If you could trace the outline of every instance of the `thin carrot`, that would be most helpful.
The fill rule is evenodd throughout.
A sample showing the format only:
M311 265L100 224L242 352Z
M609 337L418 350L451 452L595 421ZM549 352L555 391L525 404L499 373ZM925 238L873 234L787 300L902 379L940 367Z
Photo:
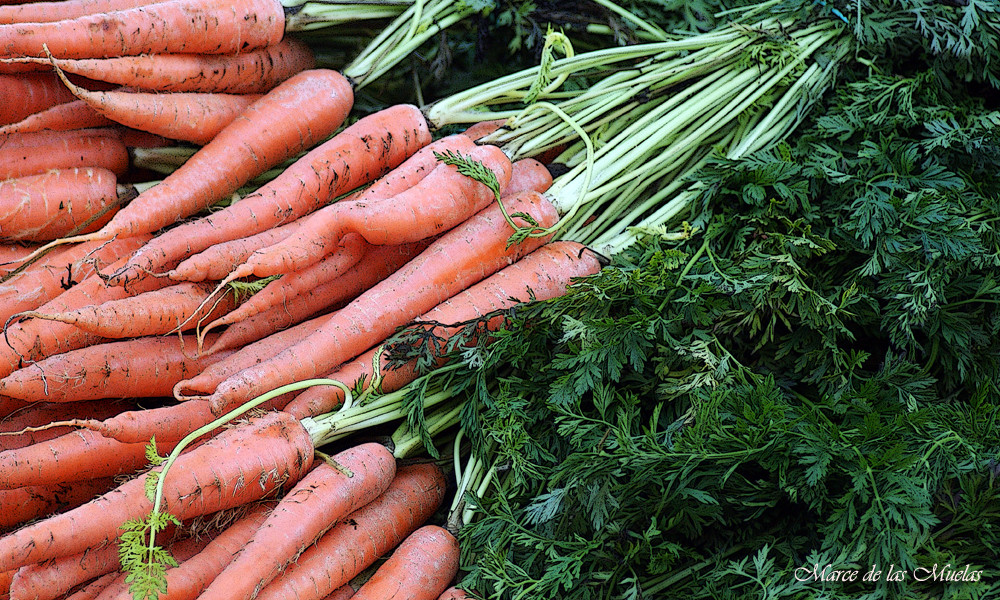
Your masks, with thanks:
M68 426L51 426L54 422L78 418L103 419L115 416L124 410L129 410L135 406L133 401L122 399L116 399L112 401L85 401L69 406L62 404L43 402L33 403L4 418L0 423L0 446L4 451L17 449L49 441L72 432L72 428Z
M11 600L52 600L67 593L77 585L117 570L120 565L117 544L109 544L105 546L87 549L79 554L57 558L31 565L22 566L13 578L11 586Z
M311 49L307 44L291 36L285 36L279 43L234 54L156 54L98 59L53 59L56 66L65 72L95 80L107 82L139 90L167 92L208 92L238 94L257 94L266 92L298 72L314 68L315 62ZM50 67L48 59L27 58L19 60L34 61Z
M230 564L212 582L198 598L206 600L251 600L265 586L277 577L309 546L337 521L373 501L388 488L396 472L395 458L385 447L376 443L366 443L345 450L332 457L333 464L321 463L301 479L278 504Z
M217 413L259 394L289 382L321 375L369 348L373 340L384 339L395 329L460 291L481 280L533 250L543 243L542 237L529 237L521 243L508 246L507 242L512 232L503 215L499 203L494 203L461 225L442 235L423 252L391 276L374 286L338 312L316 332L272 358L239 373L219 385L210 397ZM539 227L549 227L558 219L554 207L540 195L532 192L518 195L502 202L508 212L529 215Z
M98 167L107 169L118 175L124 174L130 164L127 149L119 134L109 134L102 130L85 129L68 131L45 131L8 136L0 146L0 180L43 173L51 169Z
M316 69L302 72L283 82L253 104L180 167L157 185L143 192L99 231L89 235L64 239L61 243L85 241L154 232L192 214L231 194L253 177L316 143L333 132L345 118L353 102L349 81L333 70ZM115 280L120 284L138 275L141 270L130 269ZM171 256L179 261L183 256Z
M8 135L14 133L28 133L47 130L69 130L109 126L115 123L94 110L85 102L80 99L64 102L32 114L16 122L0 127L0 135Z
M397 246L382 246L372 247L359 262L340 276L330 281L316 284L309 294L300 295L292 302L284 302L229 326L208 349L208 353L245 346L278 331L299 323L312 316L335 307L340 304L352 300L358 295L389 276L422 251L429 245L430 239ZM310 277L319 266L315 265L302 271L284 276L274 283L285 280L285 284L297 285ZM246 303L256 302L253 296Z
M417 530L404 540L391 556L353 596L357 600L435 600L451 583L459 569L459 547L457 539L445 529L435 525L427 525Z
M138 251L121 277L130 277L137 271L160 272L168 262L185 258L214 244L251 235L300 217L313 211L333 199L379 177L399 164L430 141L430 134L420 109L410 105L397 105L362 118L313 150L284 170L279 176L234 204L207 217L172 228ZM256 137L263 135L255 131L246 135Z
M462 134L475 141L493 133L503 127L507 120L505 119L482 121L469 126Z
M88 480L22 487L10 490L0 490L0 502L4 507L4 511L0 512L0 531L8 530L32 520L44 517L50 514L79 506L108 491L117 485L113 476Z
M440 234L463 222L495 199L494 191L483 183L459 173L455 165L439 164L411 187L388 198L377 194L369 195L367 191L352 202L342 202L331 205L324 213L328 216L320 220L310 218L310 227L304 227L296 234L271 247L257 251L223 281L249 276L263 277L300 270L315 262L334 249L337 242L349 233L357 233L372 245L398 244L416 241ZM473 147L468 153L470 159L480 162L494 174L501 191L510 182L512 163L501 150L494 146Z
M209 365L226 357L228 352L194 357L196 342L195 336L144 337L94 345L49 357L18 370L0 381L0 393L26 401L69 402L106 398L150 398L170 396L175 384L200 372Z
M57 1L33 2L21 3L0 7L0 23L43 22L66 19L84 15L119 10L151 3L154 0L59 0Z
M20 75L0 74L0 125L4 125L17 122L32 114L51 107L74 99L72 95L53 73L29 73Z
M243 426L226 429L195 449L180 455L163 481L163 510L182 520L245 504L295 484L311 464L314 450L308 432L288 413L272 412L259 417L252 417ZM71 555L114 540L119 534L121 525L128 520L144 518L153 507L145 492L147 473L84 505L20 529L0 539L0 569L6 570L61 556Z
M85 15L60 21L0 25L0 54L6 57L46 55L45 45L52 55L61 58L93 58L154 53L195 53L224 54L278 43L283 37L284 13L280 4L271 0L167 0L136 7Z
M165 137L170 139L204 145L209 142L251 104L260 98L262 94L239 94L188 92L156 93L132 91L89 91L70 82L61 71L57 71L66 85L78 99L82 100L98 113L119 124Z
M412 532L426 522L442 504L447 486L443 473L436 465L426 463L401 467L386 491L378 498L339 522L317 541L315 545L301 554L295 563L288 568L283 575L262 590L255 600L318 600L344 585L397 545Z

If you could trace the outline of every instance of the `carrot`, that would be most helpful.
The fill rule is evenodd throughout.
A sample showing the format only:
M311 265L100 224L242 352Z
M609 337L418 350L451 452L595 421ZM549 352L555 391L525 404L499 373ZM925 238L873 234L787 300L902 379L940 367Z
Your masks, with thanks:
M496 120L481 121L470 126L461 134L475 141L493 133L503 127L507 119L498 119Z
M104 546L88 549L78 554L57 558L31 565L22 566L13 578L11 586L11 600L52 600L68 592L77 585L117 570L120 565L117 544L109 544Z
M27 73L29 74L13 75L6 74L0 75L0 125L4 125L17 122L32 114L59 104L73 100L72 94L66 89L55 75L51 73Z
M119 134L110 134L103 130L86 129L67 131L48 131L20 134L6 137L0 146L0 179L5 179L40 174L52 169L91 167L101 167L120 175L127 170L129 162L127 149Z
M453 586L444 591L438 598L438 600L474 600L465 591Z
M59 1L32 2L0 7L0 23L46 22L71 18L84 15L119 10L151 3L154 0L57 0Z
M118 571L114 571L98 578L65 597L66 600L94 600L100 593L114 582L119 576Z
M246 504L294 484L312 464L313 446L308 434L296 420L286 413L272 412L249 419L246 424L225 430L198 447L179 456L163 483L163 510L182 520ZM145 495L147 473L86 504L22 528L0 539L0 569L7 570L56 557L70 555L114 540L120 534L120 526L128 520L144 518L154 506Z
M356 265L337 278L324 283L317 283L309 294L301 295L292 302L284 302L229 326L208 349L208 354L231 348L241 347L261 339L275 332L300 323L309 317L352 299L393 273L426 248L430 241L424 240L415 243L396 246L373 246ZM284 276L276 282L284 280L286 284L298 285L321 267L315 265L302 271ZM256 302L253 296L246 303Z
M552 184L553 180L551 173L545 165L533 158L524 158L513 163L511 180L504 192L505 196L531 190L541 193L546 192Z
M149 236L143 236L103 242L92 242L47 255L7 281L0 285L0 321L5 322L16 313L37 308L94 273L96 265L106 265L128 255L143 244Z
M10 583L16 573L16 569L5 572L0 572L0 600L9 599L9 593Z
M217 534L198 552L188 555L176 551L172 553L179 565L165 571L166 593L158 595L159 600L194 600L203 589L221 572L264 521L274 505L274 502L264 502L254 505L234 523ZM97 597L101 600L133 600L123 574Z
M600 268L600 262L580 244L566 241L547 243L519 261L471 287L458 293L417 318L417 322L449 324L466 322L492 312L509 308L520 302L548 299L563 294L572 278L596 273ZM304 391L283 409L300 418L317 416L337 409L343 401L343 391L334 386L315 386ZM352 388L360 381L364 381L363 390L372 385L376 347L323 377L339 380ZM388 357L383 354L380 358L380 377L379 388L383 393L398 390L417 377L416 360L395 369L387 369ZM433 328L436 336L446 338L455 333L455 328L438 326Z
M18 370L0 381L0 393L25 401L70 402L106 398L149 398L170 396L174 385L181 380L192 377L209 365L227 356L226 352L198 357L193 356L196 341L193 336L145 337L94 345L49 357Z
M174 331L194 328L200 321L206 319L210 321L232 310L235 301L232 294L226 294L213 303L202 306L214 288L211 284L182 282L161 289L147 292L131 297L107 301L103 303L60 312L28 311L18 314L20 318L36 318L61 322L72 325L94 335L113 339L167 334Z
M443 501L446 489L446 481L439 467L425 463L400 468L388 488L380 497L340 521L318 540L314 546L303 552L284 574L262 590L255 600L318 600L344 585L394 547L431 517Z
M459 545L454 536L443 528L433 525L427 525L417 530L404 540L391 556L353 596L357 600L435 600L450 584L458 572L459 562Z
M29 115L18 121L0 127L0 135L8 135L14 133L28 133L47 130L58 130L62 131L87 128L104 127L115 123L93 109L85 102L80 99L64 102Z
M0 241L46 241L58 238L89 222L88 228L97 229L111 218L121 203L118 197L126 195L126 190L118 187L116 174L108 169L97 167L78 167L65 169L53 169L41 174L0 181Z
M49 441L72 432L69 426L50 426L56 421L81 418L96 419L104 419L134 407L134 402L116 399L115 401L85 401L69 406L62 404L43 402L33 403L4 418L0 423L0 447L4 450L12 450Z
M230 275L227 280L253 275L263 277L296 271L314 263L336 247L336 243L349 233L361 234L369 244L380 245L414 242L442 233L464 221L495 199L493 190L476 180L460 173L455 165L438 164L432 171L411 187L389 198L366 192L355 201L332 204L325 212L326 217L322 219L311 218L310 227L304 227L296 234L271 247L256 252ZM493 172L502 191L511 178L511 162L501 150L494 146L481 146L468 151L469 158L481 162Z
M22 401L0 395L0 419L6 419L14 413L26 408L27 404Z
M38 518L57 512L76 507L113 488L117 484L112 476L88 480L22 487L0 491L0 504L4 505L4 510L0 515L0 532Z
M170 261L182 259L211 245L257 233L312 212L328 201L379 177L396 166L430 141L430 134L420 110L410 105L397 105L362 118L313 150L284 170L279 176L234 204L207 217L172 228L138 251L121 277L128 277L136 271L159 272ZM248 132L248 136L259 137L261 132Z
M52 55L61 58L93 58L154 53L194 53L223 54L275 44L283 38L284 13L280 4L271 0L167 0L136 7L85 15L53 22L8 24L0 25L0 54L6 57L23 56L46 56L45 45Z
M322 462L306 475L279 503L230 564L212 582L199 597L204 600L252 600L260 590L274 579L334 523L373 501L388 488L396 472L395 458L385 447L376 443L366 443L343 451L332 457L334 466Z
M224 55L192 54L156 54L98 59L53 59L54 64L63 71L94 80L103 81L139 90L167 92L207 92L237 94L258 94L266 92L298 72L314 68L315 62L310 46L295 38L286 35L279 43L237 53ZM27 58L19 60L31 61L50 66L48 59Z
M291 273L271 282L251 296L238 307L204 326L200 332L198 348L202 348L204 335L216 327L236 323L259 313L271 307L293 303L299 298L312 294L317 286L338 278L358 263L368 251L370 247L359 235L348 235L343 240L338 251L301 271Z
M90 91L71 83L61 72L57 71L66 85L78 99L82 100L98 113L117 123L171 139L204 145L209 142L251 104L260 98L262 94L236 94L185 92L165 93L154 93L130 91Z
M355 592L354 588L349 585L345 585L339 588L338 588L325 597L323 600L347 600L353 597Z
M38 249L38 245L6 244L0 244L0 276L4 276L8 273L18 268L24 260Z
M213 409L217 413L259 394L289 382L316 376L365 351L374 340L384 339L395 329L460 291L481 280L542 244L542 238L534 237L508 247L507 242L512 232L502 215L498 202L487 208L437 239L427 249L396 272L364 293L338 312L316 332L272 358L239 373L220 384L212 394ZM548 227L555 223L557 215L553 206L538 193L525 193L503 201L509 213L521 212L532 217L540 227Z
M280 84L252 105L161 183L143 192L99 231L88 235L65 239L61 242L77 242L154 232L196 212L231 194L253 177L316 143L333 132L345 118L353 102L349 81L333 70L316 69L302 72ZM115 278L119 285L139 274L134 269Z

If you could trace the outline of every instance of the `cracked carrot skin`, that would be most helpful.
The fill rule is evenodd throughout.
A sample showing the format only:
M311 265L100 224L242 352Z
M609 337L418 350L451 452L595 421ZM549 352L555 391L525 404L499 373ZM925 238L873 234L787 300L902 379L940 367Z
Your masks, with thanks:
M309 435L293 416L281 412L270 412L223 431L196 448L181 455L165 478L162 510L184 520L249 503L292 486L304 475L312 464L314 449ZM144 518L153 508L144 491L147 473L82 506L27 526L0 538L0 572L57 557L71 555L115 540L120 534L120 526L130 519Z

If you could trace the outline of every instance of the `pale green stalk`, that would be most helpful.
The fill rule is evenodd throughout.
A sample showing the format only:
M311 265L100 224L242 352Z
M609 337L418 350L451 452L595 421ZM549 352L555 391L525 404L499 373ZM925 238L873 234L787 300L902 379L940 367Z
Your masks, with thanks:
M299 32L339 26L355 22L380 19L390 19L398 16L414 3L414 0L356 0L352 1L342 0L310 0L306 1L286 0L281 3L286 7L285 31Z

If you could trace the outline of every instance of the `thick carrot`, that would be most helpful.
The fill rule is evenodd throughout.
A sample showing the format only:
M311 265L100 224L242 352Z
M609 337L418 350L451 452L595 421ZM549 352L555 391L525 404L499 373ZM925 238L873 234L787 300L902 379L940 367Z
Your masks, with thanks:
M28 133L47 130L69 130L110 126L114 123L90 107L86 102L77 99L59 104L32 114L16 122L0 127L0 135L9 135L15 133Z
M0 491L0 503L5 508L0 514L0 531L8 530L34 519L44 517L50 514L79 506L104 493L116 486L114 477L104 477L89 480L23 487Z
M250 418L246 424L225 430L198 447L179 456L163 482L163 510L182 520L246 504L294 484L311 465L314 450L308 432L288 413L271 412L262 416ZM142 475L85 505L20 529L0 539L0 569L6 570L61 556L71 555L114 540L120 534L120 526L130 519L144 518L154 506L146 497L145 490L147 475Z
M226 357L228 352L195 357L196 340L194 336L169 336L165 337L143 337L94 345L49 357L18 370L0 381L0 393L25 401L70 402L106 398L150 398L170 396L174 385L179 381L192 377L211 364Z
M318 600L347 583L397 545L412 532L426 522L440 506L446 492L446 483L443 473L436 465L425 463L400 468L388 489L378 498L339 522L317 541L315 545L301 554L295 563L288 568L283 575L262 590L255 600Z
M117 570L120 565L117 544L109 544L104 546L88 549L78 554L56 558L35 564L21 567L13 578L11 586L11 600L52 600L68 592L77 585Z
M359 262L342 275L326 283L317 283L310 293L298 296L294 302L284 302L236 323L231 324L208 349L208 353L245 346L283 329L297 324L314 315L351 300L397 270L427 247L431 240L423 240L418 242L396 246L382 246L372 247ZM297 285L314 273L319 266L315 265L300 272L289 274L278 280ZM247 303L256 301L252 297Z
M255 176L330 135L346 117L354 100L349 81L335 71L320 68L302 72L283 82L250 106L229 125L159 184L143 192L97 233L67 239L62 242L77 242L154 232L196 212L231 194ZM119 284L143 271L130 269L115 279ZM183 256L171 256L179 261Z
M425 120L419 109L410 105L397 105L362 118L313 150L284 170L279 176L234 204L207 217L175 227L158 237L135 255L124 277L135 271L162 272L164 264L187 257L214 244L252 235L308 214L333 199L379 177L398 165L419 149L430 142L430 134ZM261 132L248 132L248 136L260 136Z
M127 149L119 134L107 134L104 130L85 129L68 131L48 131L20 134L6 137L0 148L0 180L44 173L51 169L98 167L107 169L118 175L124 174L129 166L129 159Z
M265 586L277 577L309 546L336 522L373 501L388 488L396 472L395 458L385 447L376 443L367 443L342 451L332 457L336 467L322 462L311 471L281 500L262 525L234 559L213 581L199 597L204 600L251 600Z
M417 530L405 539L389 558L353 596L357 600L435 600L451 583L459 569L459 547L457 539L445 529L435 525L427 525Z
M12 450L49 441L74 431L69 426L51 426L54 422L75 419L104 419L117 415L122 411L134 408L134 401L122 399L111 401L88 401L77 403L71 406L56 403L40 402L33 403L4 418L0 423L0 449L5 450Z
M280 3L269 0L168 0L141 6L44 23L0 24L0 56L46 56L45 45L53 56L61 58L94 58L155 53L201 53L216 54L235 53L241 50L262 47L278 43L283 37L284 13Z
M318 222L311 218L313 227L304 227L296 234L271 247L256 252L226 279L250 276L264 277L301 270L335 249L339 240L350 233L357 233L372 245L398 244L416 241L440 234L463 222L495 199L493 190L476 180L460 173L455 165L438 164L432 171L409 188L389 198L364 193L354 202L342 202L331 205L325 213L328 217ZM512 165L503 151L494 146L472 147L468 154L469 158L480 162L494 173L501 190L510 182Z
M103 81L139 90L167 92L208 92L238 94L263 94L298 72L314 68L315 62L310 46L295 38L287 35L280 43L233 54L157 54L99 59L53 59L55 65L64 71L93 80ZM48 66L49 60L28 58L23 60L40 62Z
M211 397L213 409L219 414L227 408L286 383L320 375L368 349L373 340L385 339L395 329L462 290L481 280L543 244L543 237L531 237L519 244L506 245L512 232L501 211L499 203L493 203L487 208L437 239L427 249L388 278L377 284L338 312L316 332L274 357L231 377L217 387ZM541 227L550 227L557 219L556 209L538 193L524 193L502 202L510 214L521 212L530 216Z
M253 506L234 523L217 534L198 552L186 557L178 552L173 552L173 556L179 563L177 567L168 569L165 573L166 593L158 595L159 600L194 600L198 595L227 565L262 524L273 507L275 502L263 502ZM132 600L132 595L128 590L124 573L97 597L101 600Z
M239 94L196 92L155 93L123 90L91 91L75 85L65 78L64 82L78 99L82 100L98 113L119 124L174 140L190 142L201 146L209 142L251 104L260 98L262 94Z
M0 7L0 23L46 22L71 18L91 14L106 12L139 6L150 3L154 0L58 0L52 1L23 3Z
M32 114L59 104L73 100L73 96L53 73L30 73L18 75L0 74L0 125L4 125L17 122Z
M35 318L56 321L72 325L96 336L115 339L168 334L176 330L184 331L195 327L203 320L211 321L230 311L235 304L234 295L230 293L220 296L213 303L203 304L215 287L210 284L202 283L179 282L167 287L124 298L62 312L28 311L19 314L20 318Z
M458 293L417 318L419 322L446 324L432 329L436 337L446 338L455 333L455 328L445 326L478 318L488 313L509 308L520 302L549 299L563 294L572 279L595 273L600 269L600 261L581 245L573 242L561 241L546 244L519 261L471 287ZM337 386L315 386L304 391L283 409L301 418L315 416L335 410L343 401L343 392ZM363 389L370 387L373 377L373 365L377 347L343 365L325 377L339 380L352 388L360 381L364 381ZM380 388L384 393L397 390L418 377L415 361L395 369L388 369L388 357L383 353L380 366Z
M270 282L243 302L240 306L204 326L199 334L199 349L203 347L202 337L214 328L239 322L272 307L296 302L298 298L313 294L317 286L343 276L350 269L361 261L371 247L359 235L348 235L343 240L338 250L301 271L290 273Z
M0 244L0 276L4 276L19 267L24 260L38 249L38 245L6 244Z
M120 204L119 196L126 193L124 189L119 189L115 173L107 169L96 167L77 167L66 169L51 169L44 173L0 182L0 241L49 241L63 236L89 221L88 229L95 230L111 219Z
M511 195L525 191L533 190L540 193L546 192L552 184L553 179L551 173L545 165L533 158L524 158L513 163L512 175L511 180L504 192L505 195Z
M0 322L5 322L16 313L37 308L94 273L96 268L112 263L128 255L147 241L149 236L117 239L109 242L91 242L48 254L0 286Z

